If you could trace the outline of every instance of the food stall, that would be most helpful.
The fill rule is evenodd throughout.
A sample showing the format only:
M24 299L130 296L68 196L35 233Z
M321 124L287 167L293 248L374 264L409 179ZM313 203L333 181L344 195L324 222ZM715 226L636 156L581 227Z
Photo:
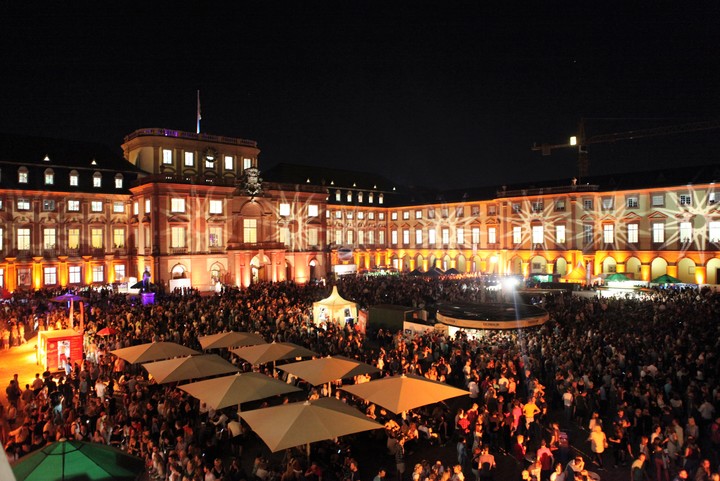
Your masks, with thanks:
M83 357L83 335L77 331L70 329L43 331L38 332L37 364L44 367L45 370L53 372L54 371L63 370L67 361L76 362L80 362Z

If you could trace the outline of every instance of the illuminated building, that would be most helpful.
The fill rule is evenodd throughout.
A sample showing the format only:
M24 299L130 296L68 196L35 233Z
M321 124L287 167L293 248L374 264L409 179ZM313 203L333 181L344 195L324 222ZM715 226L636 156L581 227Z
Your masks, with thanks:
M217 282L245 286L256 280L305 282L337 272L391 267L401 271L455 268L459 273L534 274L566 274L581 265L593 275L621 272L635 279L649 280L666 273L690 283L717 283L720 266L720 213L717 208L715 182L720 175L718 167L671 169L651 173L596 177L581 185L569 180L508 187L432 192L398 186L379 175L282 163L260 175L258 145L250 140L162 129L141 129L125 137L121 154L95 144L6 135L0 137L0 285L7 289L108 284L140 277L147 267L154 282L168 287L179 278L202 290L211 289Z

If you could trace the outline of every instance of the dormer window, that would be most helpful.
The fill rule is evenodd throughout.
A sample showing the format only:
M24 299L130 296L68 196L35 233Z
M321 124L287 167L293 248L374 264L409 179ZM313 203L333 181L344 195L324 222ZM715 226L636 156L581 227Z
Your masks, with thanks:
M77 171L75 170L71 170L69 180L70 186L78 186L79 182L79 176Z
M53 169L46 169L44 173L44 177L45 185L50 185L54 184L54 173Z
M372 204L374 200L374 196L372 192L371 192L369 193L368 194L368 203Z
M352 192L350 191L348 191L346 195L346 198L347 202L352 202Z
M123 187L123 175L118 173L115 177L115 188L118 189L122 189Z
M102 185L102 176L100 172L95 172L93 175L93 187L96 188L100 188Z
M341 191L339 190L337 190L335 194L335 199L337 202L341 201Z
M25 167L20 167L18 170L18 183L27 184L28 182L28 169Z
M379 204L383 204L384 202L384 196L381 192L378 197L378 202Z
M358 192L357 197L358 203L362 203L363 201L363 192Z

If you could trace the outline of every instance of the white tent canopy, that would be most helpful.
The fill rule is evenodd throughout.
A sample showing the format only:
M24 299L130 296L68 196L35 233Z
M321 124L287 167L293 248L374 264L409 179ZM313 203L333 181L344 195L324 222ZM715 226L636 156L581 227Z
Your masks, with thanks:
M342 298L337 290L337 286L333 286L333 290L330 296L313 304L313 318L316 325L326 324L331 322L344 327L348 319L357 320L357 304Z

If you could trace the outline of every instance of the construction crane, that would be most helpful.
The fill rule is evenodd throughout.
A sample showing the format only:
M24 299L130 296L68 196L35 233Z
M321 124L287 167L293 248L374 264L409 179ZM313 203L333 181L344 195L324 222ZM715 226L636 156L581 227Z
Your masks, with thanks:
M589 171L589 163L587 146L592 144L613 142L623 140L629 140L691 132L720 128L720 121L716 120L682 124L678 125L635 130L597 135L589 137L585 137L585 120L583 117L579 122L577 135L570 138L568 143L560 144L533 144L530 150L541 151L543 156L550 155L552 150L560 148L576 147L578 151L578 172L579 178L587 178Z

